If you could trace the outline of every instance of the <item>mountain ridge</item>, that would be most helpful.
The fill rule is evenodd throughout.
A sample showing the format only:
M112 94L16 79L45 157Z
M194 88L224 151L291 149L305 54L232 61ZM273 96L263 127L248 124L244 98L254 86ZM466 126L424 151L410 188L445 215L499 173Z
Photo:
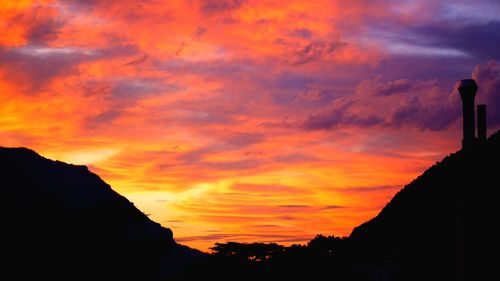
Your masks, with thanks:
M201 258L206 255L197 250L175 243L172 231L153 221L138 209L127 199L115 191L97 175L91 172L86 166L69 164L48 159L27 148L8 148L0 147L0 177L2 181L2 198L4 198L2 217L5 255L10 257L6 268L22 274L20 279L45 277L59 279L76 279L75 273L84 279L100 276L104 278L129 280L139 278L143 280L157 280L178 274L190 260ZM18 267L33 269L19 271Z
M493 229L492 224L498 217L498 210L494 207L497 203L495 199L498 181L495 177L498 172L496 164L500 158L500 131L494 134L486 141L451 154L430 168L399 191L380 212L377 216L354 228L349 238L354 250L353 254L358 256L370 271L377 270L383 271L391 276L382 280L421 280L427 276L432 276L444 280L470 280L491 274L490 270L479 269L492 264L486 257L486 249L497 243L492 234L498 232ZM374 266L375 262L385 261L383 265ZM482 239L477 239L479 232ZM416 271L417 265L422 268Z

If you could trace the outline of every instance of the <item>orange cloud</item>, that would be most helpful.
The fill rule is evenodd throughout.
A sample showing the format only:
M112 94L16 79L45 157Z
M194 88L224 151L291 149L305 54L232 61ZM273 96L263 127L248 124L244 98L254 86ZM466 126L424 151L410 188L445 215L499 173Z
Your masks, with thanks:
M47 40L53 36L60 23L57 21L58 11L46 5L53 1L40 1L23 0L19 1L7 1L0 4L0 31L3 35L0 39L0 45L4 46L13 47L21 46L31 41Z

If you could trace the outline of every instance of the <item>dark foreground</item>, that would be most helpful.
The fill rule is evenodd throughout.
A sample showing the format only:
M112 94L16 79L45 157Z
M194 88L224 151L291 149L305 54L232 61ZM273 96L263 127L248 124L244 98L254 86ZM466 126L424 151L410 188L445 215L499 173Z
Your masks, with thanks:
M375 218L355 228L349 237L318 236L307 244L284 247L274 244L241 244L237 243L217 244L211 256L175 243L171 230L152 221L125 198L116 193L96 175L83 166L76 166L46 159L27 149L0 148L0 172L2 199L2 276L9 276L9 280L281 280L285 279L322 280L498 280L497 261L489 258L496 255L498 233L496 224L499 216L497 196L500 152L500 134L496 133L487 141L448 156L405 187L391 200Z

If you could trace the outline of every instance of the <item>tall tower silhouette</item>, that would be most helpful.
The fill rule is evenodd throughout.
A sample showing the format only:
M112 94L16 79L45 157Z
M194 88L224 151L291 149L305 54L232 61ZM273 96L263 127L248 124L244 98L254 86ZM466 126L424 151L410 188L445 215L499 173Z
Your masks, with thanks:
M473 79L465 79L460 82L458 89L462 100L463 106L463 133L462 148L471 147L469 146L473 145L476 139L475 134L475 109L474 100L478 89L477 85Z

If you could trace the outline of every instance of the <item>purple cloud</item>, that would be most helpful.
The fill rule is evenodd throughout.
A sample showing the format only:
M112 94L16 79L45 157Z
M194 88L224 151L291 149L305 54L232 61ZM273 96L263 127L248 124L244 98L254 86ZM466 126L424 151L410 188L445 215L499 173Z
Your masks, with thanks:
M290 36L295 37L307 39L311 38L313 36L313 32L310 30L306 28L302 28L298 29L294 29L291 33L290 31Z
M241 134L237 134L230 136L224 140L224 143L237 148L241 148L264 141L265 137L263 134L249 133L239 133Z
M108 125L116 119L125 114L125 112L121 110L111 109L107 111L101 113L94 116L87 117L84 121L84 125L86 129L93 129L98 128L104 125Z
M388 81L387 83L378 83L379 78L374 80L364 80L356 87L356 91L360 91L366 94L374 96L389 96L394 94L407 92L420 86L407 79L400 79L392 81Z
M202 11L208 14L223 12L233 10L235 10L241 7L246 1L247 0L204 0L202 6Z
M337 99L324 108L310 114L303 123L302 127L308 130L331 129L343 126L371 127L375 126L396 127L412 126L424 130L442 130L458 119L460 115L459 101L455 94L449 94L438 87L435 81L430 81L399 79L392 81L383 81L380 77L364 80L357 85L354 93Z
M0 48L0 65L5 71L4 77L8 81L12 81L24 88L26 94L37 94L40 90L45 88L52 80L63 75L67 75L73 72L76 65L82 61L88 59L86 54L82 50L69 48L50 48L32 45L18 48Z
M413 43L429 46L459 50L466 54L468 54L480 59L486 60L491 59L500 59L500 50L498 47L500 44L500 21L493 20L486 23L477 23L465 24L453 22L429 24L415 29L415 33L419 35L417 38L425 37L426 41L419 40L418 42L414 41Z
M321 60L327 60L334 54L343 48L347 44L338 40L333 41L321 40L313 40L306 45L298 49L293 51L291 55L286 59L288 63L298 66L306 64L310 62Z
M477 99L477 103L485 103L487 106L487 112L488 124L490 127L496 127L500 126L500 65L495 61L490 61L489 63L477 65L472 73L472 77L477 81L479 87Z

